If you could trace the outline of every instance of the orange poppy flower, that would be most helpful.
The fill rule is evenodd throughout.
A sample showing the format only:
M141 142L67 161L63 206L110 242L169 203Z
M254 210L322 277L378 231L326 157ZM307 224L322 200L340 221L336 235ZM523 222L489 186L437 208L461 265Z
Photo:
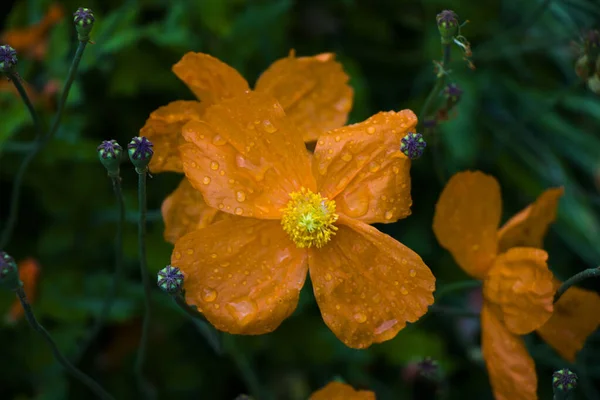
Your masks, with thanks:
M570 287L554 306L554 311L549 321L537 330L538 334L565 359L573 363L577 352L582 349L588 336L595 332L600 324L600 296L596 292L574 287ZM522 246L543 248L543 239L550 225L555 219L558 202L564 191L561 187L548 190L541 194L535 202L511 218L498 232L499 252L505 251L512 247ZM563 283L556 279L554 281L555 291Z
M439 243L451 253L459 266L472 276L484 281L483 290L484 299L481 314L482 352L487 366L493 391L496 399L529 400L537 398L537 377L533 360L528 353L520 336L529 333L541 327L552 317L555 288L552 275L547 266L547 253L540 249L524 246L520 240L535 232L546 231L538 225L547 220L549 215L530 211L528 218L539 223L533 225L537 228L521 230L514 226L512 236L499 235L498 229L501 215L501 200L499 184L494 178L477 171L473 172L468 171L454 175L444 189L436 206L433 228ZM508 224L505 233L511 229Z
M0 43L4 43L8 44L16 50L21 55L27 55L27 57L37 60L42 60L45 56L47 48L48 38L48 33L51 27L61 21L64 16L64 12L62 6L57 3L53 3L49 8L46 14L40 22L25 28L18 28L7 31L0 34Z
M325 131L343 126L346 122L352 105L353 91L348 84L348 76L330 52L310 57L296 57L292 50L288 57L276 61L261 75L256 84L255 91L272 95L279 101L288 116L299 128L306 142L314 141ZM189 87L200 101L175 101L153 112L140 132L154 143L155 154L150 164L150 170L154 173L166 171L183 172L178 147L185 142L180 129L190 120L199 121L207 108L223 100L244 93L250 89L247 81L234 69L210 55L189 52L173 68L174 73ZM219 211L208 207L199 193L184 179L179 186L163 203L162 212L165 223L165 239L172 243L184 234L207 225L222 217Z
M179 267L186 276L184 287L187 302L196 306L216 328L234 334L262 334L272 331L296 309L300 291L309 269L316 299L325 323L349 347L361 348L393 338L408 323L418 320L433 302L434 276L416 253L367 224L378 222L393 222L410 215L410 160L400 152L401 138L416 126L417 119L412 111L380 113L363 122L327 132L319 138L312 161L306 151L298 126L287 118L282 106L272 97L264 93L250 92L212 106L200 121L191 121L182 129L186 143L180 147L184 172L192 186L200 191L208 205L230 214L228 218L188 234L177 240L172 257L172 265Z
M38 279L39 279L40 268L38 262L33 258L27 258L19 263L19 276L21 281L22 281L25 293L30 303L34 303L36 296ZM15 299L5 317L5 322L10 323L15 323L24 316L24 311L19 300Z
M312 394L309 400L375 400L376 398L375 394L370 391L357 391L350 385L339 382L331 382L325 386Z

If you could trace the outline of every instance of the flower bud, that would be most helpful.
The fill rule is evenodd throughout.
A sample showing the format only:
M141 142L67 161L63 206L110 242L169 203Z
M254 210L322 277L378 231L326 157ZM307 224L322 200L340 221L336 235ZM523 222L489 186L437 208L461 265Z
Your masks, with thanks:
M78 40L82 42L88 42L90 33L92 29L95 20L94 15L91 9L81 7L73 14L75 27L78 34Z
M577 387L577 375L568 369L566 368L554 372L552 376L552 380L553 388L555 392L561 392L565 393L570 391Z
M158 272L158 276L157 283L160 288L167 293L171 294L175 294L179 293L182 289L184 280L184 276L179 268L169 265L162 269Z
M128 145L128 151L129 157L135 168L139 175L140 174L145 173L152 158L153 154L153 146L152 142L145 137L134 137Z
M21 286L21 282L19 276L18 267L14 259L10 255L3 251L0 251L0 286L10 290L17 290Z
M582 80L587 81L587 80L591 74L590 67L589 59L587 55L583 55L577 59L575 66L575 69L576 75L582 79Z
M0 71L6 73L12 72L18 61L16 51L11 46L7 45L2 45L0 48Z
M418 133L409 133L401 139L401 146L400 150L408 157L411 159L416 159L422 156L424 150L426 146L426 143L422 135Z
M442 44L452 44L453 38L457 35L459 26L457 14L453 11L449 10L444 10L436 16L437 25L441 38Z
M120 172L120 162L123 148L114 140L109 140L107 141L103 141L97 148L99 159L106 169L110 177L118 177Z

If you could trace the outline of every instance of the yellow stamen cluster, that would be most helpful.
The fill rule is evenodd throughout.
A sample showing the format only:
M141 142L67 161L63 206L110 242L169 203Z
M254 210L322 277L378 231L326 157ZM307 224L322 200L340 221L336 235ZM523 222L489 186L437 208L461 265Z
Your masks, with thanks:
M290 200L283 210L283 216L281 222L284 230L295 244L299 248L308 248L314 246L318 248L323 247L326 243L330 241L338 228L332 224L337 221L338 216L335 212L336 205L334 201L323 197L319 194L302 187L300 191L290 193Z

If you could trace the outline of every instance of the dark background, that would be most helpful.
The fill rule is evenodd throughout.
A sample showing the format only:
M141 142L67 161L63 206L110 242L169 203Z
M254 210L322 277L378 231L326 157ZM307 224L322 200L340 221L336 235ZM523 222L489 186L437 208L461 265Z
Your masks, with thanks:
M286 56L293 47L299 56L334 51L349 75L356 94L350 122L360 121L381 110L411 108L418 114L435 80L433 60L442 58L435 16L444 9L453 9L467 25L461 31L472 44L475 71L468 68L457 46L452 50L451 79L465 91L450 120L440 125L438 152L445 177L464 169L480 169L499 178L503 194L504 220L533 201L546 187L565 186L557 219L545 241L553 272L562 279L600 263L600 101L575 74L574 65L583 33L590 28L600 28L600 4L587 0L404 1L400 0L278 0L111 1L61 2L66 16L35 40L46 49L40 60L25 51L19 53L18 73L41 95L35 105L47 122L55 110L53 87L61 87L77 44L71 14L79 5L93 8L96 18L91 44L87 47L57 135L29 169L24 182L18 225L7 251L18 260L34 256L41 266L34 311L66 354L71 356L100 308L110 282L117 213L111 187L94 149L102 139L115 139L124 145L139 131L151 111L174 100L194 97L169 69L188 51L204 51L235 67L251 84L274 60ZM363 351L348 349L335 338L322 321L308 283L297 311L271 335L234 338L239 354L250 363L266 392L276 399L302 399L337 377L357 387L375 390L379 399L425 398L415 391L413 363L428 355L439 360L448 381L447 398L490 399L491 394L478 345L478 320L434 314L402 331L395 339ZM147 372L163 399L230 399L249 391L238 365L225 355L219 355L156 288ZM143 298L137 262L136 229L136 173L127 163L122 170L127 207L125 238L126 275L108 324L80 365L120 399L137 398L132 371L143 309ZM0 326L0 399L74 399L91 398L85 388L64 373L41 338L21 319L17 324ZM434 172L431 142L425 157L413 163L413 215L395 224L379 227L419 253L435 273L439 285L468 278L437 243L431 228L434 206L442 185ZM32 140L33 130L26 108L5 85L0 92L0 226L7 219L12 178L25 154L21 145ZM148 262L152 276L170 261L171 246L162 239L161 202L180 182L177 174L159 174L149 181ZM0 31L26 27L40 21L51 3L43 0L4 1L0 9ZM584 379L576 398L592 398L600 392L590 381L600 377L600 335L592 336L574 368ZM533 334L527 340L538 367L540 399L551 399L551 371L567 365ZM460 292L445 302L465 308L472 297ZM14 294L0 292L0 314L9 309Z

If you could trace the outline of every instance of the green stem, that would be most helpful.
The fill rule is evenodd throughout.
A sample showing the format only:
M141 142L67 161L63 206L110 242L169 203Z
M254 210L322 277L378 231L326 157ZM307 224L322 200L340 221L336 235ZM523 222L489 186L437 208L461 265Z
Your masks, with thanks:
M151 290L149 277L147 268L145 235L146 231L146 213L147 209L146 202L146 185L147 169L138 172L138 194L139 212L138 235L138 247L140 262L140 270L144 291L144 295L145 311L143 321L141 337L135 364L135 372L139 387L142 393L144 393L146 399L151 398L155 398L156 396L152 387L145 377L143 372L148 344L148 338L151 316Z
M221 346L219 333L209 324L205 321L202 315L195 309L187 304L181 294L172 296L174 303L186 314L209 344L218 355L222 355L222 346Z
M42 132L42 127L41 122L34 107L29 98L26 91L22 85L20 77L16 73L11 73L8 75L8 79L11 80L21 97L23 101L28 109L32 119L33 120L36 133L36 137L40 136Z
M243 353L237 347L235 335L225 334L223 338L223 344L227 353L228 353L232 360L236 365L241 376L252 396L256 399L266 400L266 399L271 397L263 392L257 377L248 360Z
M122 193L121 180L120 176L111 176L113 189L119 208L119 218L117 226L117 231L115 239L115 268L113 274L112 284L108 294L104 301L101 311L89 335L74 359L74 363L78 363L101 330L105 322L109 315L118 292L119 284L121 280L122 274L123 244L123 229L125 222L125 207L124 198Z
M560 286L555 295L554 303L558 302L564 293L572 286L576 285L589 278L596 277L600 277L600 266L595 268L590 268L583 271L575 275L568 279Z
M429 116L433 104L435 99L439 94L443 88L446 80L446 75L445 71L440 71L435 84L430 92L427 97L419 115L419 123L422 124L424 123L424 119ZM443 44L442 47L443 53L442 68L446 69L446 68L450 62L451 54L451 44Z
M435 292L435 301L439 303L440 299L453 292L458 291L475 288L481 286L481 282L474 280L470 280L466 281L461 281L445 285Z
M65 356L60 351L48 331L38 322L28 301L22 285L15 291L25 312L25 315L29 323L33 329L40 333L45 340L50 346L55 357L63 366L63 367L77 379L86 386L99 398L105 400L114 400L114 398L94 380L85 374L69 362Z
M0 248L6 248L9 241L12 235L17 221L21 188L23 179L28 168L31 163L38 154L52 138L58 128L69 91L73 82L87 42L80 42L70 68L60 100L58 104L58 110L50 129L45 136L39 135L35 142L36 144L24 159L17 172L12 188L8 220L4 228L0 237Z

